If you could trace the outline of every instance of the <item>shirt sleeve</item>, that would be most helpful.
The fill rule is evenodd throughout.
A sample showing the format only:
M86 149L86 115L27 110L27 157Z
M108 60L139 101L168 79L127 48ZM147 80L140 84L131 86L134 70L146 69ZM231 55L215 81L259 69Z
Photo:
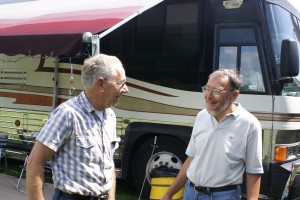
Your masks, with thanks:
M202 123L197 122L199 117L199 112L195 120L192 132L189 143L187 147L186 152L185 152L187 156L191 157L195 157L196 151L194 138L196 130L198 129L197 126L200 126L198 125Z
M247 138L247 142L246 159L246 172L249 173L258 174L262 174L263 172L262 159L262 131L260 123L258 121L252 126L254 126L252 131L249 134Z
M72 115L68 109L64 107L62 108L59 107L56 109L50 114L46 123L39 133L35 140L37 140L51 149L56 152L65 142L70 136L72 132L72 123L70 123L70 119Z

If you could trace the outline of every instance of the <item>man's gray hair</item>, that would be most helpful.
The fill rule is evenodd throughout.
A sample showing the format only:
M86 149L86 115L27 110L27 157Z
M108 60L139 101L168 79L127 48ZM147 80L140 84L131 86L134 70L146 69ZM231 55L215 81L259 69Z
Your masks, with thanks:
M121 62L117 57L103 54L100 54L86 59L84 62L82 69L81 77L82 81L84 87L93 87L93 86L99 77L101 77L106 80L111 80L115 75L116 77L116 70L114 66L117 64L119 64L122 66Z
M235 90L240 90L240 88L242 84L242 77L237 70L233 69L219 69L210 74L209 78L216 75L220 75L224 77L228 77L230 84L231 88Z

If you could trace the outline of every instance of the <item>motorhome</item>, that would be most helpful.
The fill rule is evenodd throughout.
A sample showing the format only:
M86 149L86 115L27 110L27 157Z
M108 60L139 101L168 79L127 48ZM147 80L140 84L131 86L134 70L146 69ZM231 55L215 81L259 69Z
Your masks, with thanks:
M95 51L119 57L123 63L127 74L127 84L130 92L121 98L120 102L114 109L118 118L118 130L121 140L115 161L119 177L132 181L137 190L147 197L151 188L150 183L150 172L160 167L180 169L186 157L185 152L191 133L196 114L206 107L201 87L206 84L209 74L218 68L236 68L243 75L244 81L237 101L258 118L263 128L263 162L264 170L260 192L260 199L300 199L300 79L299 72L300 13L285 0L165 0L127 21L107 34L100 36L105 30L94 35L84 46L91 54ZM15 135L15 130L25 130L26 134L38 132L45 115L62 102L79 94L82 89L80 78L80 59L74 59L70 56L51 57L38 54L31 56L21 54L9 56L1 53L0 60L0 81L1 129ZM245 197L245 186L243 192Z

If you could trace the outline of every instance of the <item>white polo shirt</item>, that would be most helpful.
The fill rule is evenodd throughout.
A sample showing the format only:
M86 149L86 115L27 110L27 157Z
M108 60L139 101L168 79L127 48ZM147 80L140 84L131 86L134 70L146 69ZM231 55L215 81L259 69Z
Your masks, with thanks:
M227 185L241 184L243 181L243 175L244 171L255 174L263 174L262 157L262 133L261 126L257 118L247 111L239 104L237 108L233 113L229 114L218 123L213 115L209 114L206 109L199 112L196 118L190 141L186 151L187 156L194 157L187 171L187 176L194 184L207 187L219 187Z

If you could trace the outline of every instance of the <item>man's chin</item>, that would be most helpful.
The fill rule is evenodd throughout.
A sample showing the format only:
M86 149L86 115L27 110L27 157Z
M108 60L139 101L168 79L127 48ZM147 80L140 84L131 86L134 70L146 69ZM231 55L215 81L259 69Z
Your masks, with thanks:
M209 113L214 116L215 116L219 114L219 111L215 109L210 109L206 108L206 109L208 112Z
M210 113L211 113L215 112L215 110L213 106L207 106L206 104L206 110Z
M118 105L119 99L115 100L111 105L111 107L116 107Z
M209 114L210 113L211 115L215 115L217 113L213 110L207 110Z

